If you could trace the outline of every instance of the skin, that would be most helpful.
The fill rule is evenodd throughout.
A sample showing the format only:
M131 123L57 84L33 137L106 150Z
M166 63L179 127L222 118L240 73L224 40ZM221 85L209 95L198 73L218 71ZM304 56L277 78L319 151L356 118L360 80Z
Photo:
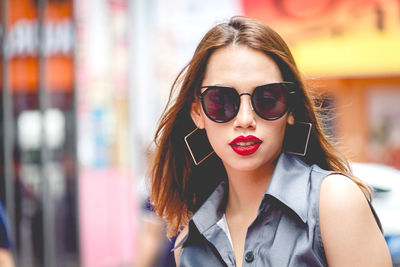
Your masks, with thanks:
M335 174L327 177L322 182L320 194L320 224L322 240L324 245L325 252L329 266L341 266L346 267L361 266L365 267L374 266L392 266L391 257L383 236L379 228L363 193L357 185L350 179L342 175Z
M242 96L239 112L234 119L226 123L216 123L207 118L198 100L192 104L191 116L197 127L206 130L210 142L216 153L221 159L228 174L229 186L229 192L227 205L225 213L232 240L236 262L236 266L242 266L246 234L248 227L256 217L259 204L268 185L282 147L286 125L294 123L293 114L286 114L276 121L268 121L259 117L252 109L250 96ZM391 266L389 253L366 200L363 194L356 184L349 179L341 175L331 175L325 179L321 187L320 209L321 233L329 266ZM279 68L270 57L259 51L240 45L232 45L216 50L211 56L208 62L204 79L202 85L224 85L233 87L240 93L251 93L256 86L268 83L283 81ZM258 150L250 156L242 156L235 153L229 145L232 140L241 135L254 135L263 141ZM178 237L176 243L180 242L187 233L186 227ZM179 262L180 249L176 249L175 254L176 263Z
M15 267L12 255L10 251L6 249L0 248L0 266L3 267Z

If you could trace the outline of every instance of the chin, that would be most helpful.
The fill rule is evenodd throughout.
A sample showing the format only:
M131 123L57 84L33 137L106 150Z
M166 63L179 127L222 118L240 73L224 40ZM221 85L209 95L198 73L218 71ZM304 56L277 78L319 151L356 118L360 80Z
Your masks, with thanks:
M224 165L229 165L229 168L233 169L237 171L246 172L250 172L258 170L261 168L266 168L264 167L271 165L267 162L262 162L258 160L248 158L250 159L244 159L234 160L230 162L224 162Z

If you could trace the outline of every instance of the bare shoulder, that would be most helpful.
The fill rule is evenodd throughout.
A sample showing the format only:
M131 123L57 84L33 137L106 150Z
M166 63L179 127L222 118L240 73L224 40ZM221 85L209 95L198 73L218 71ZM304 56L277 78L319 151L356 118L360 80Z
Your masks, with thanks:
M350 205L355 205L351 208L362 208L367 211L369 211L369 207L368 203L364 194L361 190L358 185L349 178L343 175L339 174L331 174L326 177L323 181L321 186L320 199L320 209L325 208L338 210L340 212L345 212L350 209Z
M175 242L175 246L177 246L185 237L188 233L188 226L187 226L182 229L182 230L178 235ZM174 250L174 254L176 265L178 265L179 261L179 257L181 250L181 246L180 246Z
M321 186L319 211L321 235L329 267L330 266L392 266L388 249L383 236L376 222L367 200L364 194L355 182L343 175L337 174L332 174L325 178Z

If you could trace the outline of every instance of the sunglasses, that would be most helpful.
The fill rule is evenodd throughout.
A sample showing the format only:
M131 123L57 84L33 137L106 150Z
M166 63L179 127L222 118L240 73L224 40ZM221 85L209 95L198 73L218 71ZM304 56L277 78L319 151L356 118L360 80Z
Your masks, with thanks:
M278 82L257 86L254 90L252 94L246 93L239 94L233 87L214 85L216 86L203 86L199 89L207 88L198 97L200 98L203 109L207 117L213 121L219 123L227 122L233 119L238 113L240 106L240 97L244 95L250 95L252 106L257 115L266 120L276 120L283 116L287 112L291 96L295 94L294 87L294 83L290 82Z

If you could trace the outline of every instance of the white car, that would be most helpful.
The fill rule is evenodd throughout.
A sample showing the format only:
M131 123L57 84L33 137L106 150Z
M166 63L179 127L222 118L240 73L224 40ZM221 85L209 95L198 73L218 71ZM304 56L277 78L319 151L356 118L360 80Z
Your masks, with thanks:
M385 236L385 239L388 245L392 258L394 266L400 266L400 171L390 167L382 165L369 163L352 163L353 175L354 175L366 183L373 190L373 201L372 203L381 221Z

